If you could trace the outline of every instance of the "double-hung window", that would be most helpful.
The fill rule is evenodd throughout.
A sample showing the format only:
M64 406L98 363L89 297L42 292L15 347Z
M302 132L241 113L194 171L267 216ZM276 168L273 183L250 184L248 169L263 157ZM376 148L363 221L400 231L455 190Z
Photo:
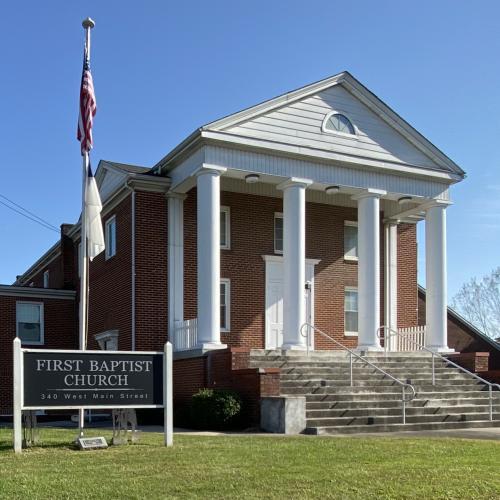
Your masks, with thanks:
M226 332L230 332L230 279L220 279L220 327L221 331Z
M274 213L274 252L277 254L283 254L283 233L284 235L283 226L283 213Z
M116 255L116 217L114 216L106 221L105 228L105 254L106 260Z
M344 259L347 260L358 261L358 226L357 222L348 221L344 221Z
M220 211L220 249L230 249L230 207L226 206L221 206Z
M353 287L345 287L344 314L344 331L345 336L358 336L358 292L357 288Z
M33 302L23 302L21 301L16 303L16 336L20 339L23 344L27 344L40 345L44 343L44 328L43 307L43 303Z

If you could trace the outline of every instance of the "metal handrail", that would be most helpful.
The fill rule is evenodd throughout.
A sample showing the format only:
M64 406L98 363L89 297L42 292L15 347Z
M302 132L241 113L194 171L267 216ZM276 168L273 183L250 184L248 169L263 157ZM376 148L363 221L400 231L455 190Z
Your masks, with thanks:
M406 403L412 401L416 396L416 392L414 386L405 382L401 381L355 352L342 344L312 324L304 323L300 329L300 335L306 338L307 346L307 353L309 356L309 350L311 329L319 333L349 353L350 369L350 385L353 386L353 356L374 368L401 386L402 392L402 423L406 425ZM406 388L410 388L411 392L408 399L407 398ZM308 328L304 336L304 328Z
M435 386L435 356L439 357L447 363L452 365L460 370L482 382L489 387L489 420L493 421L493 386L500 390L500 385L498 384L492 383L452 361L445 356L417 342L410 339L404 339L407 341L428 352L432 354L432 385ZM377 329L377 335L380 340L381 338L380 332L384 330L384 349L387 351L388 342L387 341L390 337L395 335L398 336L403 337L400 332L384 324ZM390 332L386 339L385 331Z

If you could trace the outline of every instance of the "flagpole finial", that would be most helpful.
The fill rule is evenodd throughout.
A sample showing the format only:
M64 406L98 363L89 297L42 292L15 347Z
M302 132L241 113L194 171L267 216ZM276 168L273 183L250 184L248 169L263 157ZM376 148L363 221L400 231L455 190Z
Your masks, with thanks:
M82 25L84 29L90 29L94 28L95 24L95 22L89 17L88 17L82 21Z

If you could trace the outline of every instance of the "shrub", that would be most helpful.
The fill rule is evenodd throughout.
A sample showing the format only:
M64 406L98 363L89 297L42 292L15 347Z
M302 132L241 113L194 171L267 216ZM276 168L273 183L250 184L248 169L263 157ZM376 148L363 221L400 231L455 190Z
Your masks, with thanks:
M190 411L190 415L191 425L197 429L216 430L225 430L233 428L238 425L240 418L242 406L242 402L239 394L233 391L218 389L210 389L206 388L200 390L192 396Z

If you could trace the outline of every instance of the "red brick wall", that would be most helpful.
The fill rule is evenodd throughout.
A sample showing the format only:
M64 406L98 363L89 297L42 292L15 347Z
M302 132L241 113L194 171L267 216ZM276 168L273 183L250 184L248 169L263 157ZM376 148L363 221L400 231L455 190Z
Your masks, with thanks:
M418 325L418 297L417 274L417 247L416 224L400 224L398 227L397 263L398 283L398 328L404 328Z
M249 351L238 348L230 348L225 350L213 351L201 357L174 360L173 369L174 406L176 407L176 417L182 419L182 414L188 407L192 395L202 388L207 387L234 390L240 394L245 406L245 415L251 425L257 425L259 421L260 403L260 398L266 396L277 396L280 392L280 370L276 368L259 369L247 367ZM181 419L180 425L184 424Z
M103 226L111 217L116 216L116 255L106 260L104 251L100 254L90 263L89 274L89 318L88 349L95 349L99 348L94 336L104 331L115 329L119 331L118 348L122 350L129 350L131 346L131 197L130 195L103 218Z
M221 250L221 278L229 278L231 282L231 333L221 333L221 341L231 346L254 348L264 348L265 314L265 264L261 255L274 255L274 212L282 212L282 199L228 192L221 192L221 204L231 208L231 250ZM344 337L344 287L357 285L357 263L344 261L343 236L345 220L357 220L357 209L310 203L306 204L306 258L321 259L315 270L315 324L344 345L353 346L357 345L357 338ZM398 229L398 257L399 327L417 326L417 263L416 230L415 225L403 224ZM196 189L192 189L184 203L185 267L185 319L196 318ZM381 230L381 320L383 323L383 239ZM316 348L332 348L333 344L323 337L316 334Z
M167 201L163 193L136 192L136 199L136 327L136 350L163 350L163 346L167 339L168 329L167 319L168 305L167 258L168 254L167 241Z
M0 414L12 414L12 362L12 343L16 333L16 301L43 302L44 306L44 346L26 346L31 348L60 349L73 349L78 348L78 338L76 324L76 304L74 300L39 298L23 298L12 296L0 296Z
M447 322L448 334L448 346L458 352L465 353L472 353L489 352L489 369L493 370L500 369L500 348L495 348L490 344L476 334L468 325L449 313ZM426 320L425 295L419 293L419 324L426 325Z

